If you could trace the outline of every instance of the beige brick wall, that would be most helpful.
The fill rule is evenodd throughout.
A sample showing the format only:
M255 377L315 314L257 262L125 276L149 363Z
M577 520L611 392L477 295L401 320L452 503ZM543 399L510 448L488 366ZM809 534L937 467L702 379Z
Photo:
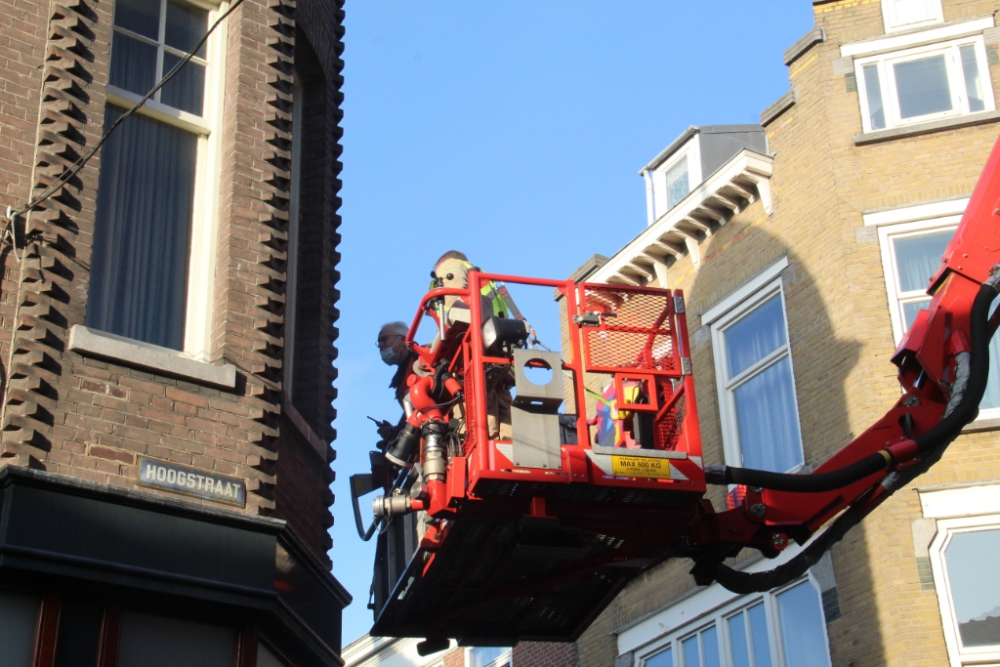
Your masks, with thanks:
M760 203L753 203L701 244L702 265L696 269L686 256L669 268L669 286L686 291L705 460L707 465L723 462L712 348L698 315L784 254L791 264L782 277L806 463L817 466L872 424L898 399L899 390L889 358L894 348L878 241L857 240L863 211L970 194L1000 128L993 123L856 147L853 137L862 130L858 97L843 75L833 75L832 61L840 56L840 44L884 34L880 0L835 0L814 4L816 26L826 27L827 41L814 46L788 66L790 86L798 89L798 102L765 127L775 161L773 178L774 214L768 217ZM919 500L912 487L900 491L832 550L842 616L827 626L834 667L873 665L942 665L947 660L935 590L920 589L910 523L920 516ZM663 564L636 580L603 612L578 641L580 665L608 666L616 659L615 629L663 606L693 588L687 561ZM916 481L916 486L995 480L1000 463L996 431L961 437L932 471ZM943 0L947 22L990 16L1000 3L982 0ZM1000 91L1000 66L989 68L995 93ZM721 494L710 494L717 509L721 506Z

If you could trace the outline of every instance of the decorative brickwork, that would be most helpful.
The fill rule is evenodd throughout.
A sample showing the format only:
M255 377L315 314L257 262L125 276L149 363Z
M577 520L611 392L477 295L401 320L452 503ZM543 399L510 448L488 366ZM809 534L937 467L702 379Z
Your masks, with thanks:
M199 286L213 295L211 363L235 365L238 373L234 391L146 371L116 360L88 358L67 349L70 327L84 324L95 223L100 154L54 195L18 222L18 251L4 247L0 337L4 373L0 465L30 466L57 473L127 487L136 486L138 454L247 480L246 512L286 519L291 532L319 563L328 564L333 449L325 444L321 452L311 442L332 442L335 318L339 173L342 4L325 0L245 0L218 30L226 44L223 80L225 107L218 133L221 149L214 284ZM0 109L3 125L0 170L5 176L4 204L18 208L45 189L101 138L106 101L114 2L93 0L2 0L0 7L8 34L0 44L6 100ZM316 239L308 276L315 281L316 306L286 326L284 309L287 281L293 87L299 49L296 24L300 14L308 19L299 31L310 44L312 75L324 93L312 115L323 118L322 177L313 194L322 204L310 220ZM297 327L311 327L311 381L302 391L313 395L303 418L315 433L310 439L283 413L283 345Z

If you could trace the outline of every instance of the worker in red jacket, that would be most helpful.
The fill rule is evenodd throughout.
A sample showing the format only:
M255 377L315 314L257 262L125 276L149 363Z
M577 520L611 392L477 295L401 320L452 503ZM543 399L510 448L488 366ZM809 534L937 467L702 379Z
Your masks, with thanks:
M404 402L408 396L407 378L414 372L414 366L417 356L406 347L405 340L408 328L404 322L396 321L387 323L381 327L377 339L377 344L382 361L387 365L397 368L389 384L389 388L394 390L395 398L404 409L404 413L395 427L385 420L378 426L378 434L387 443L391 441L402 427L406 418Z

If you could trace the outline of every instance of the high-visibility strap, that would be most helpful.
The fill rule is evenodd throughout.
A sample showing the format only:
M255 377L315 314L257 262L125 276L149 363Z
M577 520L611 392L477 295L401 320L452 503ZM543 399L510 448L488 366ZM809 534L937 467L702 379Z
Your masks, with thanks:
M497 288L497 292L500 297L505 303L510 314L516 319L524 321L525 319L519 310L508 290L506 286L503 282L496 283Z

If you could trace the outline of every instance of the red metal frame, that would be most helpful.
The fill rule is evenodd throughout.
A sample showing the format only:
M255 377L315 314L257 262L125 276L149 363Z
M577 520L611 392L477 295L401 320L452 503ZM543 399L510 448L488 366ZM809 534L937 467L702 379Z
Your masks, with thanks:
M658 522L697 514L705 488L693 377L681 373L681 358L688 354L687 324L683 312L675 312L675 297L683 298L683 293L653 288L579 284L568 280L558 281L470 271L468 289L433 289L425 295L406 337L407 346L416 353L424 370L431 373L442 364L462 379L460 390L467 409L467 423L462 456L453 456L448 463L445 483L427 483L427 498L414 500L413 509L425 509L436 519L476 520L476 516L509 516L512 522L523 516L546 517L546 499L558 487L574 484L659 493L679 493L684 502L636 512L636 520ZM513 364L511 358L486 355L480 326L456 325L444 328L444 338L435 345L417 345L416 337L422 318L431 317L441 332L437 300L459 296L468 307L471 322L483 322L481 289L490 283L503 283L556 289L565 300L566 316L563 325L569 330L569 357L556 372L568 371L572 378L570 385L577 411L575 445L563 445L560 469L540 469L515 466L505 448L511 442L490 439L487 426L487 401L483 381L488 366ZM648 403L620 404L619 409L650 412L655 426L675 435L668 448L659 437L658 448L670 451L670 478L636 477L611 474L600 468L588 454L593 442L586 412L586 380L589 373L605 374L621 391L622 379L640 379L646 382ZM589 288L619 297L623 305L644 297L654 304L655 320L643 327L633 323L622 326L604 321L595 327L580 322L581 300ZM617 520L621 505L606 508L569 504L550 499L549 504L562 523L600 534L637 536L644 531ZM595 342L607 331L638 337L641 361L614 365L592 362ZM410 400L417 409L408 421L417 428L432 420L446 421L447 413L437 407L427 391L434 380L429 376L410 378ZM435 551L445 546L452 523L440 521L429 526L420 545L428 554L421 569L425 575L435 567ZM497 484L532 485L531 499L488 497L488 487ZM661 365L651 364L653 344L669 345L669 358ZM623 457L634 450L621 449Z

